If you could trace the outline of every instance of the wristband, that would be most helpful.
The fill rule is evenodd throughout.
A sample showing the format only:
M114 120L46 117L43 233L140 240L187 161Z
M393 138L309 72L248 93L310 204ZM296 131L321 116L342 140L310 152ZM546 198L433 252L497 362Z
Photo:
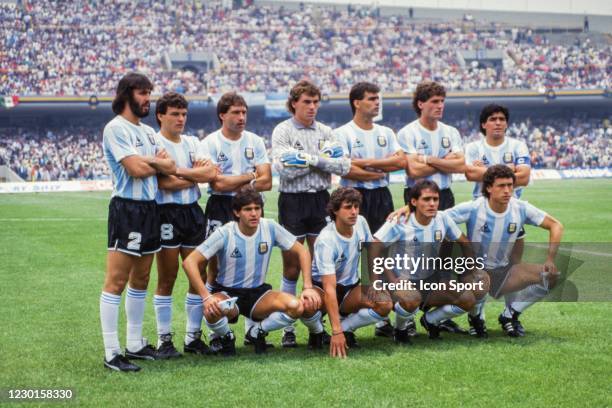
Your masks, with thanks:
M341 332L332 332L332 336L334 336L338 335L343 334L342 330Z

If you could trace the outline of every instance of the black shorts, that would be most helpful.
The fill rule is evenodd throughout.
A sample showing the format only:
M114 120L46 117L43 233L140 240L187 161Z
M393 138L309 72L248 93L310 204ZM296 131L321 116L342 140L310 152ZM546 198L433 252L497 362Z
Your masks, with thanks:
M266 283L254 288L236 288L226 287L214 282L212 285L212 289L211 293L223 293L231 297L237 297L238 299L236 303L240 314L255 321L260 321L263 319L254 319L252 316L253 310L262 297L267 293L272 290L272 286ZM237 316L229 321L231 323L236 323L239 317Z
M232 209L232 204L233 196L219 195L212 194L209 197L206 204L204 215L206 222L206 233L205 238L207 238L219 227L229 222L234 220L234 217Z
M501 290L509 276L509 272L513 265L510 264L505 266L489 270L486 270L490 278L490 288L489 292L493 298L499 298Z
M440 192L439 202L439 206L438 210L442 211L451 208L455 206L455 201L453 191L449 188L441 189ZM404 193L404 202L406 205L409 203L411 188L405 188Z
M360 285L360 280L354 284L350 285L344 285L336 284L336 294L338 306L339 311L341 316L346 316L349 314L342 313L341 310L342 304L346 297L352 289ZM313 285L319 288L324 291L322 282L313 281Z
M297 237L301 238L307 235L318 235L330 220L326 210L330 195L326 189L315 193L286 193L280 192L278 200L279 223L291 233Z
M161 244L162 248L176 248L180 247L189 248L195 248L204 241L206 233L206 222L203 211L198 203L193 203L184 205L178 204L164 204L158 205L160 216L160 226Z
M127 199L119 197L113 197L110 202L109 206L108 225L108 249L113 250L120 251L131 255L140 256L157 252L161 249L160 234L160 220L158 207L155 201L142 201Z
M362 203L360 207L360 214L365 217L372 234L379 230L386 221L387 216L394 210L393 201L390 191L387 187L380 187L382 188L370 189L364 189L360 188L356 189L362 194Z

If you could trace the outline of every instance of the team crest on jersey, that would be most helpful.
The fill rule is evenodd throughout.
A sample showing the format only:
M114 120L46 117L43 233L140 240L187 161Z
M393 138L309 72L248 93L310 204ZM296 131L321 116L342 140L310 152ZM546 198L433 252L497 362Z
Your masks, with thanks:
M448 137L444 136L441 140L441 146L444 148L449 148L451 144L450 141L450 139Z
M220 152L217 157L217 163L224 162L228 161L228 159L226 155L222 152Z
M480 229L481 232L487 233L491 232L489 227L487 223L485 223Z
M147 136L149 141L151 145L156 145L155 136L153 134L149 133L147 133Z
M484 156L483 154L482 159L483 165L484 163L487 167L490 164L488 159L485 154Z
M300 141L298 139L294 144L294 148L297 150L304 150L304 148Z
M241 258L242 256L242 255L238 248L236 247L232 253L231 253L230 257L235 258Z
M322 150L325 146L326 140L324 139L319 139L318 142L318 150Z
M260 254L264 254L268 252L268 243L266 242L260 242L258 248L258 250Z
M247 147L245 149L245 158L248 160L252 160L254 157L254 152L253 148Z
M384 135L379 135L377 138L377 142L380 147L385 147L387 145L387 141Z
M515 223L509 223L508 227L507 228L507 232L511 234L515 232L516 232L517 228L517 224Z
M359 148L364 146L363 144L359 139L355 139L355 143L354 146L355 148Z
M141 139L137 136L136 137L136 141L135 145L136 147L140 147L143 146L143 143Z
M504 152L503 159L504 163L512 163L513 161L513 156L511 152L506 152L505 154Z
M434 241L436 242L440 242L442 239L442 231L440 230L436 230L434 233Z

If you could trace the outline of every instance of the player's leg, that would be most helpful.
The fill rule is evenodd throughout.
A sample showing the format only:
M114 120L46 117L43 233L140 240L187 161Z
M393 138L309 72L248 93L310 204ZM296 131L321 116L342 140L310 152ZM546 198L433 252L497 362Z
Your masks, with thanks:
M201 355L211 354L211 350L202 339L203 302L202 299L190 282L185 300L186 325L184 343L184 352L187 353ZM185 259L194 249L189 247L181 247L180 251L181 259ZM206 272L202 270L201 275L203 281L206 281ZM209 291L213 290L210 287Z
M156 254L156 258L158 277L157 287L153 300L157 323L158 342L157 344L158 358L163 359L176 358L181 356L174 346L172 340L172 306L173 302L172 293L177 276L179 267L179 258L180 248L170 248L164 247L161 251Z
M480 338L487 338L488 334L485 322L485 314L484 309L486 301L486 297L490 287L490 280L488 274L482 270L476 270L462 274L459 279L461 283L469 283L474 284L476 289L472 290L476 303L474 307L468 311L468 321L470 326L469 333L471 335Z
M422 299L420 292L417 290L404 290L402 291L396 291L391 294L394 300L395 322L394 337L394 341L400 344L410 344L410 337L416 337L416 325L414 319L419 310Z
M376 323L384 319L389 314L393 307L393 304L390 298L373 301L368 298L367 292L367 288L357 285L351 289L343 298L340 305L340 313L347 316L342 322L342 329L345 335L346 341L348 346L353 348L358 347L354 333L355 329ZM377 296L383 296L382 292L377 292Z
M270 290L263 294L259 298L253 306L250 314L252 319L257 322L249 330L245 335L255 346L256 353L262 353L266 351L266 343L265 338L270 331L278 330L294 323L298 318L302 317L304 309L301 301L294 296L287 293Z
M222 316L216 316L204 310L204 319L209 330L215 334L215 338L218 339L219 345L219 349L215 351L224 356L231 356L236 354L235 349L235 336L229 325L230 322L234 323L238 320L239 309L235 305L233 308L224 310ZM223 301L229 299L230 297L227 293L221 292L216 292L211 295L219 301Z
M313 305L303 303L304 311L300 321L308 328L309 332L308 348L312 350L317 349L321 349L324 343L324 327L322 321L323 314L325 313L324 300L324 293L321 287L314 285L314 289L318 291L322 301L322 305L319 309L315 309Z
M278 199L279 223L296 237L300 243L304 244L309 227L306 222L312 207L315 204L312 199L313 194L307 193L290 194L281 192ZM297 289L297 282L300 274L299 257L290 253L285 251L282 253L283 267L283 272L279 291L295 296ZM287 325L284 330L281 342L282 347L292 348L297 346L295 327L292 325ZM304 211L300 211L296 209L304 209Z
M103 339L105 351L105 366L120 371L137 371L141 369L137 366L132 364L122 355L119 341L118 328L119 309L121 301L121 296L127 284L132 266L132 261L133 255L129 255L118 251L108 251L107 258L105 280L102 292L100 298L100 315Z
M544 265L540 264L532 264L520 263L522 264L513 265L508 272L507 278L499 290L499 294L506 295L506 307L498 319L502 327L507 334L512 337L524 336L525 332L524 328L519 320L519 316L528 308L548 295L557 282L559 274L548 273L544 271Z
M379 230L386 221L387 215L394 211L392 195L387 187L373 189L358 189L362 195L362 204L360 207L360 212L366 219L371 232L374 233ZM384 337L394 337L395 333L393 325L391 323L390 316L386 316L383 320L375 324L375 336Z
M140 257L134 257L132 261L132 265L128 282L127 294L125 303L127 326L127 334L126 357L149 360L154 360L156 357L156 351L154 347L148 344L142 336L142 330L146 300L147 288L150 276L150 272L154 256L151 254L147 254Z
M424 306L429 310L423 314L420 320L424 328L428 331L430 339L440 339L441 324L465 313L476 305L476 299L471 290L465 290L460 292L446 289L448 290L435 290L430 293L424 301ZM448 289L448 280L439 283L446 283ZM431 307L435 307L435 309L428 309Z

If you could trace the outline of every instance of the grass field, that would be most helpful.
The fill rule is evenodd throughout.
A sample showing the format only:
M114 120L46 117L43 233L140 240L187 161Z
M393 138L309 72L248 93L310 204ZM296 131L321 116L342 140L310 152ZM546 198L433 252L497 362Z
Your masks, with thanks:
M242 348L242 322L236 326L239 347L236 359L186 357L175 361L142 363L143 371L130 375L111 372L102 368L103 351L99 319L99 298L105 267L107 207L110 193L89 193L18 194L0 196L1 303L0 388L72 388L77 398L65 405L111 406L249 406L272 405L303 406L319 405L410 406L612 406L612 350L612 303L541 303L526 312L522 320L529 333L525 338L511 339L502 335L496 320L503 304L489 302L487 309L490 338L484 342L457 335L446 335L444 341L431 343L419 327L420 335L411 347L399 347L384 339L374 338L371 326L357 332L362 348L343 361L329 359L325 353L309 353L304 346L307 329L298 325L300 348L286 351L277 346L265 357L256 357L250 349ZM612 242L612 180L540 181L526 190L524 198L558 218L565 226L564 242ZM179 344L184 334L184 295L187 281L181 272L175 291L174 328ZM155 343L155 322L151 297L156 280L153 270L145 319L145 336ZM268 281L277 287L280 281L280 255L274 254ZM457 201L468 200L471 186L463 182L455 186ZM276 218L276 193L268 193L266 215ZM528 228L528 241L546 241L546 232ZM400 204L401 188L394 185L395 206ZM121 340L124 345L125 325L123 310L120 322ZM273 332L269 338L278 345L281 334ZM458 320L465 327L465 317Z

